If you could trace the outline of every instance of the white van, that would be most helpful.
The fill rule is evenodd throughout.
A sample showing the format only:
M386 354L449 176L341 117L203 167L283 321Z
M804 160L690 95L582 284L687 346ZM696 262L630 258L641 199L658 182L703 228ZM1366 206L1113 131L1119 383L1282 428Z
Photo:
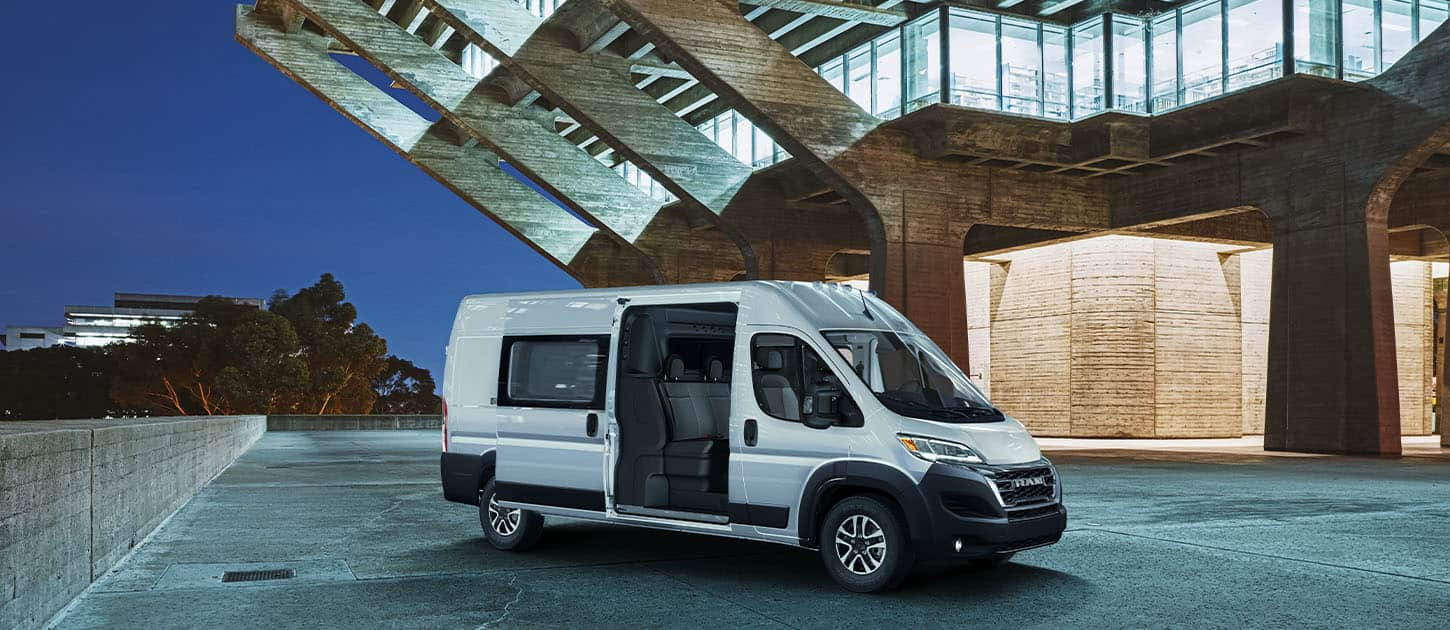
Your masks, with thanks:
M1021 424L998 411L936 345L887 303L854 288L818 283L738 282L723 284L631 288L467 297L457 314L447 354L441 475L446 499L477 506L489 542L501 550L523 551L538 539L546 515L772 542L818 549L832 578L850 590L865 592L892 589L919 563L967 562L995 567L1019 551L1057 543L1067 523L1057 472Z

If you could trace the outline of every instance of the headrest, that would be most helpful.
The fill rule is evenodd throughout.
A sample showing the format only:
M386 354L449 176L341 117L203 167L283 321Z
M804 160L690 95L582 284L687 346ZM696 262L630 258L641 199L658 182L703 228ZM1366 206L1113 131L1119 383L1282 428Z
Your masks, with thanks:
M652 319L647 315L640 315L631 321L629 331L629 344L626 369L632 373L640 376L647 375L652 378L658 375L660 367L660 353Z
M678 355L671 355L667 361L668 378L672 380L679 380L684 377L685 369L685 364L682 358Z
M710 358L708 365L708 377L710 381L721 381L724 377L725 369L724 364L719 358Z
M784 365L784 354L779 350L768 350L765 354L764 368L773 371L783 369Z

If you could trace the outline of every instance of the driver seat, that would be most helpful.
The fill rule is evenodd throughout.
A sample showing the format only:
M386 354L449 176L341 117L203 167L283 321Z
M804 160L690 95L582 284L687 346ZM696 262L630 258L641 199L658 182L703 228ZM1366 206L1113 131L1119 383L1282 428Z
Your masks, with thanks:
M761 396L767 407L766 411L777 417L794 421L800 421L800 403L799 398L792 384L781 372L784 367L784 355L780 349L763 349L758 363L761 370L757 379L757 383Z

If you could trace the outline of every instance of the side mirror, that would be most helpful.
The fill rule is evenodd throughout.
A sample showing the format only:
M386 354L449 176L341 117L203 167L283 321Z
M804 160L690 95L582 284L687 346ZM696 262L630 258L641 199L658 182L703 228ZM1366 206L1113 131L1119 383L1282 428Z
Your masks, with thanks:
M807 427L814 429L823 430L831 427L834 423L834 419L817 415L808 415L804 417L803 424Z
M841 397L838 392L831 390L824 390L815 392L803 401L802 410L803 423L810 428L821 429L830 428L840 416L839 402Z

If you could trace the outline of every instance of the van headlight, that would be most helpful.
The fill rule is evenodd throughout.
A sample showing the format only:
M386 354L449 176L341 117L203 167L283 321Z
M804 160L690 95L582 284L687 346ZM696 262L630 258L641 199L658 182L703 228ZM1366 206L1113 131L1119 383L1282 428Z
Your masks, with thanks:
M898 434L898 439L905 449L915 457L930 462L939 462L949 464L980 464L985 462L981 456L971 448L963 444L955 442L933 438L903 434Z

